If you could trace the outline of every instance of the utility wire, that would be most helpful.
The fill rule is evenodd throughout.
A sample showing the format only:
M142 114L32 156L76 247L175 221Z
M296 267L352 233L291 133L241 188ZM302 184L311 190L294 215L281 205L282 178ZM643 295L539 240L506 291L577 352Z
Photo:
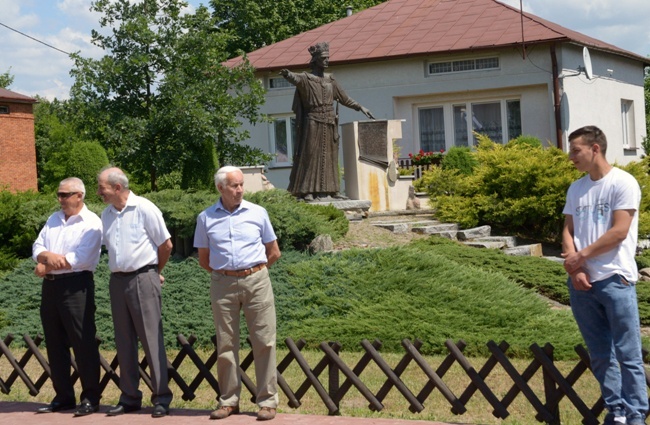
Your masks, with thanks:
M44 42L24 33L8 26L1 22L0 21L0 25L9 29L17 33L33 40L46 46L65 54L69 56L71 54L51 45Z

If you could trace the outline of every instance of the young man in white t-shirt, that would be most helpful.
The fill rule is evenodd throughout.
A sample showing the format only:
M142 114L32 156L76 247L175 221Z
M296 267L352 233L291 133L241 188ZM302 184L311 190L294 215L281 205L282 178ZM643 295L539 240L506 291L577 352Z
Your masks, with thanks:
M562 239L564 266L569 276L568 283L572 311L589 351L592 371L600 385L607 412L604 424L644 425L648 410L648 397L641 348L640 327L635 283L639 277L634 257L637 243L639 207L641 195L639 185L633 176L622 170L611 166L606 159L607 140L605 134L596 126L585 126L569 134L569 158L579 171L588 173L570 186L564 210L565 218Z

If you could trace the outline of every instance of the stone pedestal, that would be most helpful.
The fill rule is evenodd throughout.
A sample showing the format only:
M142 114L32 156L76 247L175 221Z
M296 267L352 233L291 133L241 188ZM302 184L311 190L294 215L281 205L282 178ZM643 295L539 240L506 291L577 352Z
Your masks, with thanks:
M344 166L345 192L350 199L371 201L370 211L405 210L410 181L398 179L396 167L393 156L393 143L402 137L402 120L370 120L368 121L356 121L348 123L342 125L342 139Z
M258 165L256 166L243 166L239 167L244 175L244 190L248 192L255 192L260 191L265 189L263 185L263 173L264 165Z

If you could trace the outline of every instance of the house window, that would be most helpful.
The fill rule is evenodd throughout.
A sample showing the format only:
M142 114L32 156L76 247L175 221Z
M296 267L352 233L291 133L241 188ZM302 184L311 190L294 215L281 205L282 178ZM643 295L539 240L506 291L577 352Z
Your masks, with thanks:
M420 149L427 151L438 151L453 146L472 146L476 144L474 132L486 135L495 142L504 143L522 134L520 100L504 100L486 102L462 103L432 107L425 107L418 110L420 142ZM452 135L447 139L446 129Z
M472 104L472 131L488 136L492 140L496 142L501 142L503 139L503 125L501 113L501 107L500 102L492 102L486 103Z
M284 78L282 77L271 77L273 78L269 78L269 89L279 89L288 88L292 87L291 83Z
M439 62L433 62L428 64L429 75L433 75L456 72L476 71L480 70L499 69L499 57L488 57L490 58L467 59L463 60Z
M0 114L9 114L9 108L8 106L0 105Z
M274 163L276 166L291 165L292 163L294 142L296 137L296 129L295 118L291 116L278 117L274 117L270 126L271 153L275 156Z
M622 135L623 145L624 149L632 149L636 147L635 138L634 104L632 100L628 100L622 99L621 102Z
M520 100L507 100L506 103L506 108L508 128L508 140L514 139L522 135L521 116Z
M419 113L420 141L420 148L427 152L439 151L445 149L445 138L444 115L444 111L442 107L436 107L432 108L420 108Z

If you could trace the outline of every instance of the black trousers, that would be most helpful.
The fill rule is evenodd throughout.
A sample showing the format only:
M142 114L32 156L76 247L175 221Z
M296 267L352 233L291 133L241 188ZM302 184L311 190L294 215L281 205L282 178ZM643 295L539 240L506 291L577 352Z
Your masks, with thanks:
M43 280L40 312L53 385L56 395L53 401L72 404L76 402L71 374L71 360L70 347L74 352L74 357L78 367L82 389L80 400L89 402L94 405L99 403L101 395L99 385L100 368L98 347L96 341L94 280L91 271L74 276L55 280Z

